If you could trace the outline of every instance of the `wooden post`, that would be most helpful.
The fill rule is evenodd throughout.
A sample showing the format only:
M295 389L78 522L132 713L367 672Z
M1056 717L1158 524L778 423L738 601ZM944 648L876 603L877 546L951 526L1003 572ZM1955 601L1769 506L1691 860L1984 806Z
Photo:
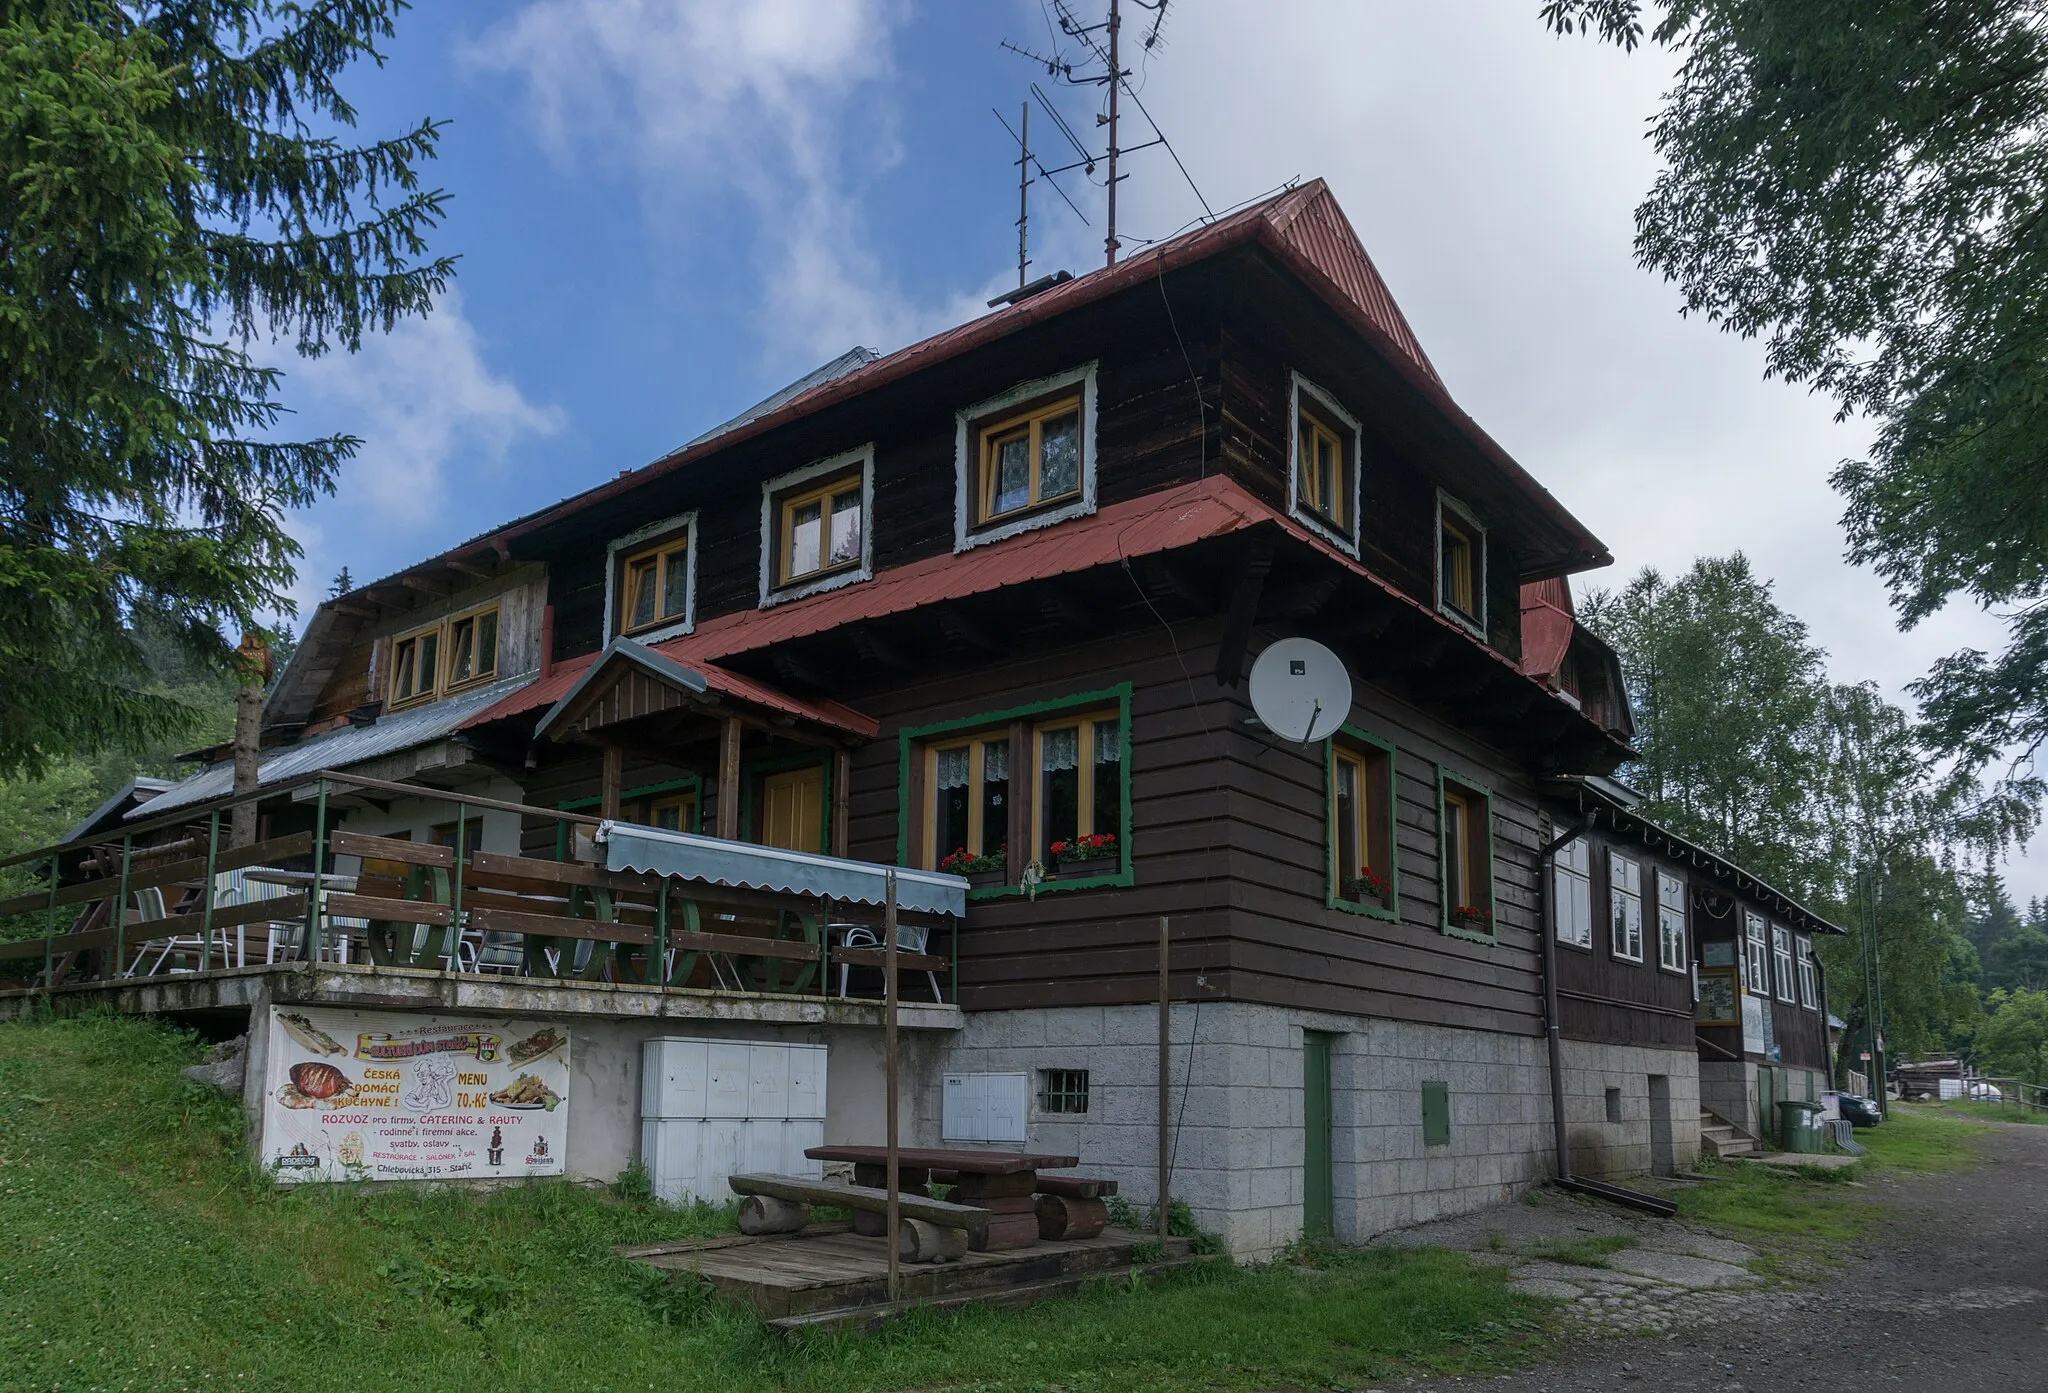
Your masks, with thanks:
M895 869L891 868L885 874L884 970L885 978L885 1022L886 1189L887 1295L891 1304L899 1298L899 1243L900 1209L899 1182L898 1093L897 886Z
M1169 920L1166 915L1159 918L1158 981L1158 1136L1157 1219L1158 1237L1163 1249L1169 1234L1168 1205L1170 1144L1169 1140L1170 1036Z
M617 820L621 814L624 750L616 744L608 744L603 748L601 781L600 816L608 820Z
M721 839L738 840L740 836L740 760L741 724L738 716L728 716L724 718L721 736L716 834Z
M849 856L849 791L851 764L850 753L843 748L834 750L832 772L830 854L842 858Z

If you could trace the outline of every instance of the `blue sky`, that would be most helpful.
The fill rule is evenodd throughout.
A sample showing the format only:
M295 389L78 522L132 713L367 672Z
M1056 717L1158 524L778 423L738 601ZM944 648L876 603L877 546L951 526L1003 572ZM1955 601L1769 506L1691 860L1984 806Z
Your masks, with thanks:
M970 317L1014 278L1014 150L989 108L1013 112L1042 74L998 42L1050 43L1040 0L439 0L402 16L385 68L356 71L344 86L372 134L430 115L451 121L432 180L454 196L436 248L460 255L456 292L432 316L350 356L287 364L286 398L306 431L347 430L367 440L335 496L294 521L305 547L301 609L343 565L366 580L651 459L855 343L888 350ZM1676 292L1632 263L1632 210L1657 171L1642 126L1670 75L1669 58L1546 36L1533 1L1173 0L1141 90L1214 207L1242 202L1296 177L1327 177L1455 397L1613 548L1619 566L1579 586L1742 548L1813 631L1837 680L1875 680L1893 697L1938 654L1998 641L1993 618L1957 608L1901 635L1877 580L1847 564L1828 472L1864 449L1868 432L1801 390L1763 380L1760 348L1679 316ZM1200 211L1186 183L1160 150L1134 155L1122 194L1126 237L1169 235ZM1082 228L1047 190L1034 192L1034 273L1099 265L1101 194L1067 177L1094 228ZM2048 894L2048 855L2012 867L2021 894ZM1070 91L1064 111L1085 132L1094 97ZM1036 121L1033 144L1054 158L1053 133Z

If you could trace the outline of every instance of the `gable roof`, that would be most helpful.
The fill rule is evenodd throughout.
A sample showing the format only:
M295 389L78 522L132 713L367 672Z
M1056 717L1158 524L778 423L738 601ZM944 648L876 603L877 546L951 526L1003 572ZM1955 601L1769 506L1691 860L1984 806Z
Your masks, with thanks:
M429 567L489 549L506 555L514 541L602 501L612 499L746 439L750 439L1171 272L1250 245L1263 248L1337 313L1497 468L1533 507L1569 538L1580 569L1613 563L1607 548L1453 401L1327 184L1318 178L1191 230L1108 267L1097 269L884 356L857 347L661 458L465 541L418 566Z

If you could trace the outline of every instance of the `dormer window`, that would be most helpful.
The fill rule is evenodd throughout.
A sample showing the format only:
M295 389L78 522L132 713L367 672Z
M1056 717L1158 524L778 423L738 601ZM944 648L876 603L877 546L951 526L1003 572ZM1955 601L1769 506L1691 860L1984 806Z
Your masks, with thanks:
M977 524L983 524L1029 509L1079 496L1081 396L1074 394L1026 410L981 429Z
M1093 511L1095 490L1093 435L1094 411L1094 364L1026 383L957 413L957 468L956 551Z
M694 561L697 515L693 512L654 522L610 543L606 579L606 635L627 635L644 643L690 632L694 614Z
M392 709L421 702L495 678L498 672L500 611L495 602L398 635L392 641L391 672L387 706Z
M1358 543L1360 425L1325 391L1295 373L1293 377L1292 465L1288 483L1289 511L1300 522L1350 555L1357 555Z
M1438 494L1438 608L1483 636L1486 622L1485 531L1467 509L1447 495Z
M872 448L864 447L770 481L764 488L762 603L772 603L863 578L871 573L870 519L872 487Z

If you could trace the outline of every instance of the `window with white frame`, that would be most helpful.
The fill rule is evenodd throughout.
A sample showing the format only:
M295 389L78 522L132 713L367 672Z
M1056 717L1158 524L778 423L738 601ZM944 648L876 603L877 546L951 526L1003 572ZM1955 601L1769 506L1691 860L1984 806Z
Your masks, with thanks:
M1483 635L1486 628L1486 580L1485 529L1467 508L1449 495L1438 493L1438 608Z
M1745 912L1745 927L1744 986L1749 993L1769 996L1768 934L1766 922L1761 915Z
M1582 837L1568 843L1557 852L1553 862L1553 910L1555 914L1558 942L1590 950L1592 940L1591 845Z
M1659 870L1657 876L1658 923L1661 967L1669 971L1682 972L1687 971L1686 918L1686 886L1682 879Z
M956 413L956 551L1095 511L1095 363L1061 373L1021 384Z
M1610 848L1609 859L1609 892L1612 954L1617 958L1638 963L1643 960L1643 913L1640 863Z
M766 605L871 577L872 537L873 449L865 446L768 481L763 487L762 524L761 602Z
M1796 941L1798 964L1798 992L1801 1006L1810 1009L1818 1009L1819 995L1816 965L1811 938L1800 936Z
M607 556L606 636L625 635L646 643L691 631L694 615L695 546L697 515L693 512L650 524L610 543Z
M1776 982L1776 994L1779 999L1789 1003L1794 1001L1794 960L1791 931L1783 926L1772 925L1771 933Z
M1288 493L1290 510L1294 517L1348 553L1356 555L1358 544L1360 477L1360 424L1328 393L1297 374L1293 374L1292 463Z

